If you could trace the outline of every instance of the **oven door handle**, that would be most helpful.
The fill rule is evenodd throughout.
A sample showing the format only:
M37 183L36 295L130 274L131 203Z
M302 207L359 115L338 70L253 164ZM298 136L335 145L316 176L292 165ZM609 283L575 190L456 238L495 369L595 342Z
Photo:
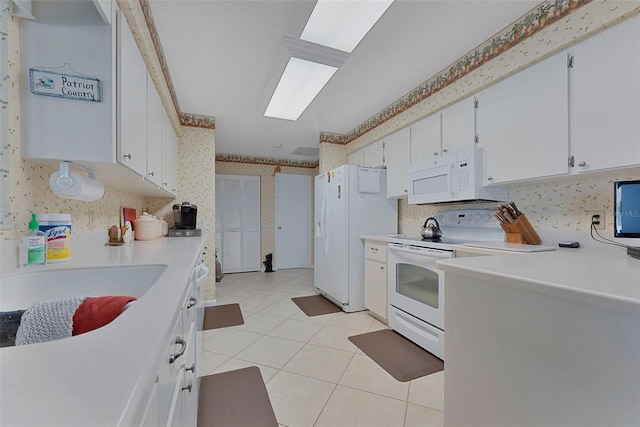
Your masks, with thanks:
M390 243L388 249L393 252L398 252L409 253L415 255L428 257L440 259L448 259L452 258L452 252L419 247L405 245L401 245Z

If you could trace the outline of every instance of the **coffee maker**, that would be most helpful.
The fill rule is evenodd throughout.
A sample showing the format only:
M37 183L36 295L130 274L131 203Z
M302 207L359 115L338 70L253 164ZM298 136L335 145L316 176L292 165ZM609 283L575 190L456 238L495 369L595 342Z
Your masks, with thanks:
M182 204L174 204L173 207L174 220L176 229L196 229L197 206L188 202L182 202Z

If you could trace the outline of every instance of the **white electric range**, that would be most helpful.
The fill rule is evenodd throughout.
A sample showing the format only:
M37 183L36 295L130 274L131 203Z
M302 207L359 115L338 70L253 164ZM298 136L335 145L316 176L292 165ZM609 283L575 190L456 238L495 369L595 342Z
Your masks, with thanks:
M434 266L438 259L454 258L452 245L474 242L504 242L504 233L498 222L493 216L494 210L476 209L460 210L444 211L434 215L442 232L442 237L435 241L409 236L405 237L395 236L388 239L388 276L389 302L388 321L391 328L427 350L444 361L444 297L445 291L444 272Z

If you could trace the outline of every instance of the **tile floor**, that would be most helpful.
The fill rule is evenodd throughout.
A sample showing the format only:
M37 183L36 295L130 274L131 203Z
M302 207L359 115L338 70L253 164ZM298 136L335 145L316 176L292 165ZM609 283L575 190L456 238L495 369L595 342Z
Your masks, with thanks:
M314 295L313 269L295 269L264 273L260 272L228 274L217 284L216 299L218 304L240 303L245 325L202 332L201 376L252 366L259 366L279 424L286 427L299 426L443 426L443 371L408 382L398 382L348 340L349 336L385 328L383 324L364 312L352 313L338 313L308 318L291 300L292 297Z

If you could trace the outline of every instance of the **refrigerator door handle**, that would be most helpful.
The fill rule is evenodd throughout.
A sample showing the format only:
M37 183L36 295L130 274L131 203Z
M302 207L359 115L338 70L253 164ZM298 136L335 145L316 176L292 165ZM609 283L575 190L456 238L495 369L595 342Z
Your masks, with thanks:
M327 205L328 195L326 187L323 196L323 203L322 210L323 208L322 219L322 231L323 237L322 237L324 253L325 259L328 255L327 232L326 230L327 222L326 224L327 209Z

